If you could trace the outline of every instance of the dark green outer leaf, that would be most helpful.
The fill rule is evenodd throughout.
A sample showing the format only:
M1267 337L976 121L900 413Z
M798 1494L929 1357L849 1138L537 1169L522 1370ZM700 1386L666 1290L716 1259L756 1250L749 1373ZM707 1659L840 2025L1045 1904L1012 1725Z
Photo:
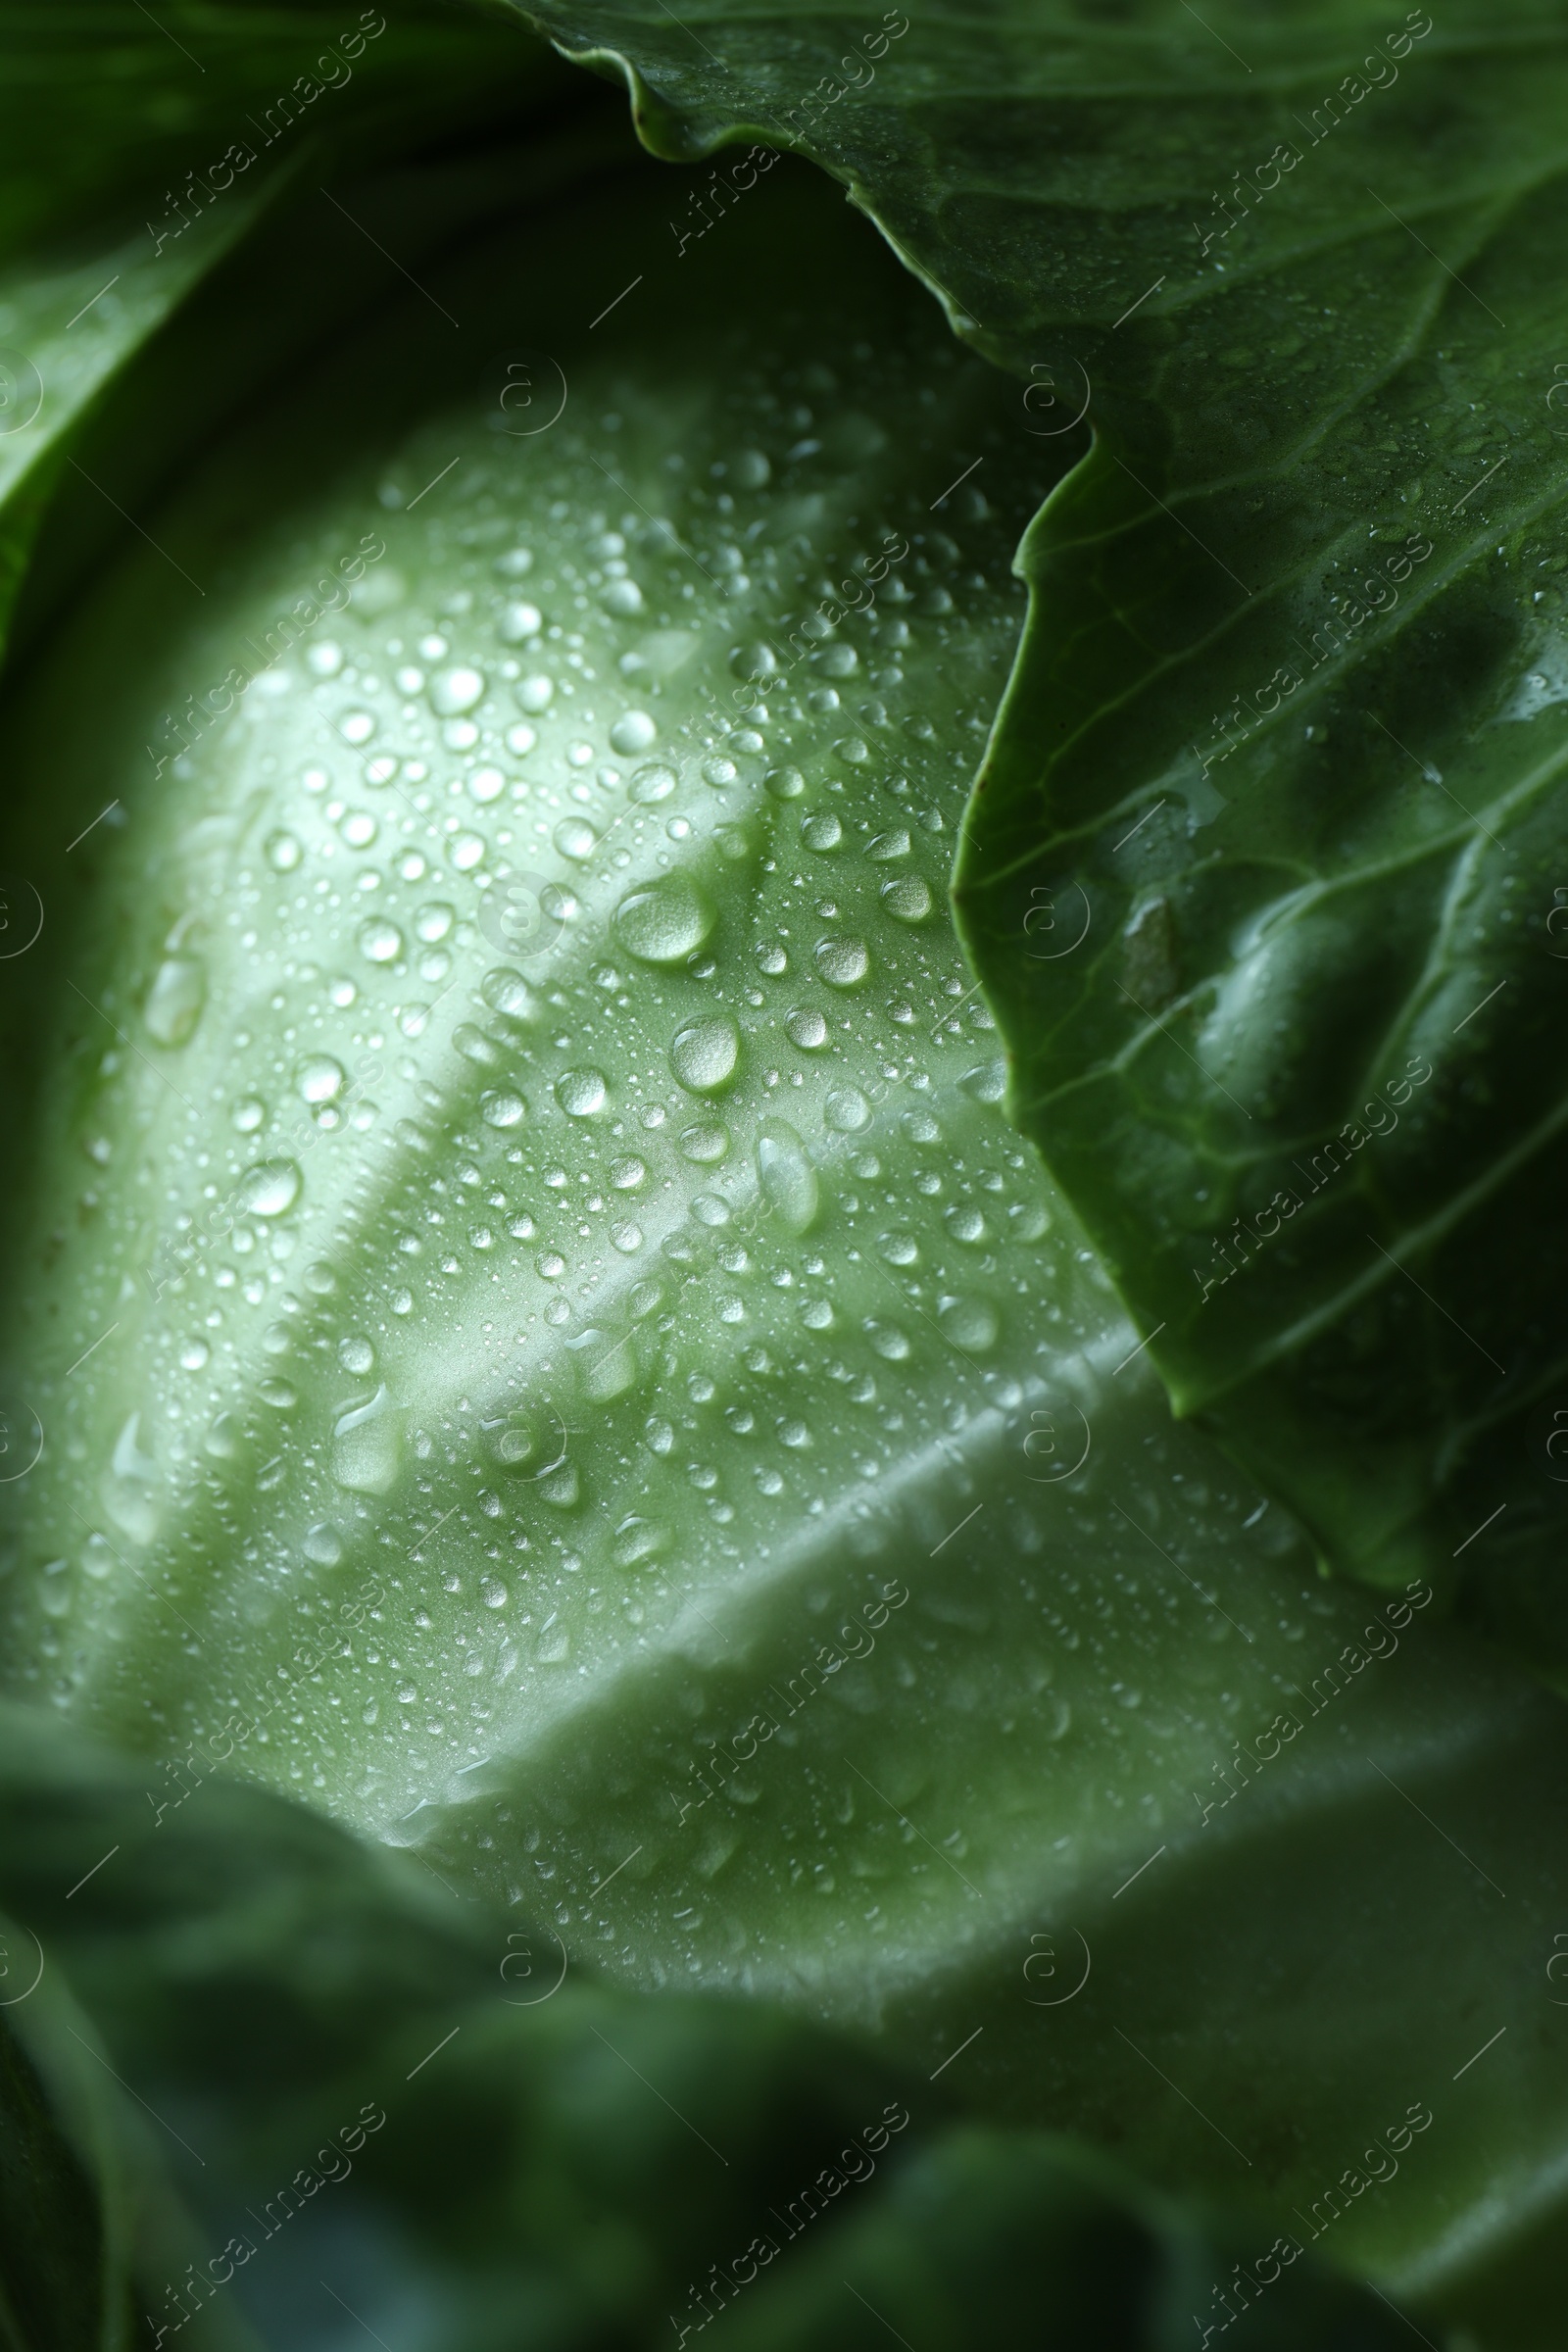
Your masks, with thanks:
M1100 2321L1126 2352L1176 2352L1238 2260L1254 2266L1275 2225L1199 2215L1136 2185L1106 2160L1039 2133L948 2130L949 2100L911 2073L759 2003L615 1993L577 1978L539 1998L516 1964L524 1937L485 1905L451 1901L403 1863L266 1791L221 1785L157 1825L142 1806L138 1770L39 1714L0 1705L0 1891L33 1927L51 1971L50 2047L69 2026L82 2081L55 2093L63 2111L95 2104L139 2156L146 2208L167 2163L209 2216L208 2245L238 2231L255 2254L203 2301L182 2274L221 2269L145 2211L133 2249L155 2322L201 2316L200 2344L245 2346L241 2305L291 2318L264 2334L291 2351L341 2338L321 2327L320 2258L344 2286L357 2256L367 2279L348 2298L384 2342L476 2352L662 2345L706 2328L733 2300L715 2341L773 2352L863 2341L865 2299L895 2313L918 2352L947 2352L1018 2329ZM1292 2261L1241 2329L1250 2352L1386 2352L1407 2323L1308 2258ZM39 2198L45 2229L80 2228L80 2185L30 2073L20 2076L32 2142L51 2158ZM129 2334L54 2313L45 2330L14 2337L31 2352L126 2345ZM305 2161L322 2172L313 2222L266 2193ZM381 2116L352 2155L310 2153L355 2111ZM738 2284L739 2255L760 2230L778 2251ZM846 2205L827 2218L800 2193L826 2177ZM87 1994L98 2031L59 1987L65 1971ZM353 2217L335 2240L328 2214Z
M1568 1634L1556 1578L1564 1420L1561 1051L1564 698L1560 311L1568 34L1559 6L1446 12L1440 26L1364 7L1207 16L1155 0L1110 23L1045 6L918 24L889 47L869 86L805 111L802 94L859 30L783 9L744 23L606 7L546 16L574 51L633 61L646 136L706 147L743 124L802 137L948 299L961 332L1031 382L1019 427L1043 432L1086 406L1096 450L1041 513L1020 555L1033 599L1025 645L983 769L957 880L959 920L1012 1049L1013 1111L1068 1189L1145 1332L1179 1411L1198 1414L1304 1519L1336 1565L1378 1584L1420 1572L1461 1582L1470 1609L1560 1680Z
M284 9L180 1L156 13L78 0L35 8L0 6L0 645L8 638L46 516L66 508L65 545L85 561L145 500L212 419L240 396L253 394L323 326L337 327L360 300L367 258L397 283L387 243L412 263L449 231L454 204L490 210L496 193L473 185L473 162L503 113L533 95L560 102L549 61L485 12L403 6L393 20L318 0ZM347 192L355 219L332 210L321 180L411 153L462 125L469 166L428 193L418 218L385 184ZM260 243L263 272L236 294L228 266ZM310 207L309 226L292 249L274 233L275 217ZM107 405L115 409L115 430L94 435ZM514 159L505 176L514 200L522 174ZM267 284L268 261L287 290ZM238 144L253 160L224 163Z

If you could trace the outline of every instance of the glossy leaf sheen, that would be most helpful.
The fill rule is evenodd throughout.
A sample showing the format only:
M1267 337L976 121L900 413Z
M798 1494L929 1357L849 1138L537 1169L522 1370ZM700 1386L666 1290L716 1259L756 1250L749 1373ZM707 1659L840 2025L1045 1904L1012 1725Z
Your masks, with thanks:
M1349 5L1289 20L1245 7L1215 19L1156 0L1110 24L1046 5L893 32L873 71L791 8L704 35L640 5L542 12L567 49L631 73L645 135L673 153L762 127L825 161L946 299L958 330L1026 380L1019 431L1053 435L1086 413L1097 442L1024 541L1030 626L983 770L958 877L959 919L1012 1052L1012 1103L1093 1234L1182 1413L1200 1413L1348 1572L1390 1589L1413 1572L1462 1583L1469 1611L1558 1680L1568 1653L1560 1582L1564 1261L1555 1240L1562 1176L1561 478L1555 254L1560 250L1564 25L1550 4L1406 16Z
M156 535L216 595L202 610L152 554L109 577L12 712L5 757L28 782L8 860L39 878L52 922L8 1001L12 1050L57 1074L17 1190L11 1428L45 1427L44 1456L13 1488L12 1687L145 1752L153 1843L210 1798L214 1760L405 1843L449 1882L532 1911L630 1986L732 1986L884 2031L926 2074L1004 2112L1113 2138L1160 2180L1266 2198L1267 2239L1417 2100L1443 2112L1402 2177L1325 2223L1326 2252L1416 2287L1473 2280L1513 2231L1553 2213L1563 2066L1544 1989L1561 1870L1545 1827L1563 1751L1560 1710L1507 1674L1479 1675L1428 1620L1361 1637L1366 1605L1321 1589L1293 1534L1164 1401L1066 1202L1003 1122L997 1044L947 921L883 897L890 876L940 889L974 758L1013 649L1003 555L1050 478L1016 479L993 377L934 340L923 305L785 172L669 289L655 352L635 317L586 332L579 288L624 214L609 203L529 262L538 342L569 386L559 422L518 437L483 363L506 341L515 247L477 252L433 284L466 337L401 312L195 480ZM1230 1759L1294 1706L1300 1731L1253 1789ZM227 710L211 692L295 611L291 641ZM304 617L298 601L359 548L365 568L346 612ZM871 572L887 548L872 619L800 625ZM684 876L651 960L624 906ZM995 485L930 510L976 448ZM715 917L683 963L662 950L695 906ZM176 756L170 717L195 696L212 712ZM118 785L126 819L66 849ZM1203 2110L1197 2120L1178 2090L1201 2051Z

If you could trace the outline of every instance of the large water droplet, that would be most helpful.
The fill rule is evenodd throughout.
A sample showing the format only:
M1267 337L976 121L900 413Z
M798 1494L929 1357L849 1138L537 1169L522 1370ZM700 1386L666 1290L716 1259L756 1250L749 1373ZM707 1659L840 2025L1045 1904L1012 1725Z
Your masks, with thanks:
M367 919L360 927L357 936L361 953L374 964L387 964L396 960L403 951L403 937L396 924L383 917Z
M880 897L883 909L900 922L911 925L922 923L929 917L934 904L932 892L924 878L916 874L908 874L890 881L883 886Z
M625 1393L636 1380L637 1363L630 1334L617 1339L599 1328L588 1328L566 1343L567 1355L572 1358L582 1395L587 1402L607 1402Z
M509 1090L487 1090L481 1097L480 1105L481 1116L490 1127L504 1130L519 1123L525 1115L526 1107L523 1098Z
M999 1058L975 1066L963 1074L959 1082L965 1092L978 1102L989 1104L999 1103L1004 1100L1006 1089L1005 1063Z
M193 1035L205 1004L207 986L206 968L196 956L181 954L166 957L156 973L145 1004L144 1020L150 1035L160 1044L172 1047L184 1044Z
M296 1075L300 1094L306 1102L315 1104L328 1102L335 1099L344 1084L346 1074L341 1064L329 1054L308 1056L300 1065Z
M803 1051L810 1052L819 1050L827 1042L827 1023L821 1012L813 1008L798 1007L787 1012L784 1027L792 1042Z
M280 1158L257 1162L243 1174L239 1187L240 1204L247 1213L269 1218L284 1214L295 1204L300 1193L302 1180L299 1165L292 1159Z
M591 1068L563 1072L555 1084L556 1100L564 1111L573 1117L583 1118L593 1116L603 1109L608 1099L608 1083L603 1073Z
M613 1537L612 1553L616 1564L623 1567L639 1566L652 1561L667 1547L670 1538L669 1530L659 1522L632 1515L621 1522Z
M631 894L617 907L614 920L616 935L627 952L645 962L663 965L680 962L702 945L712 928L714 910L696 882L682 872L673 872Z
M582 861L590 857L598 842L598 835L593 825L582 817L566 817L556 825L553 836L555 846L562 855L576 861Z
M161 1527L158 1500L162 1478L156 1461L140 1449L138 1439L140 1412L129 1415L117 1442L103 1491L105 1506L121 1530L134 1542L146 1545L154 1541Z
M632 710L623 714L611 729L610 740L612 749L622 755L632 755L648 750L656 740L658 732L656 723L650 714L641 710Z
M995 1346L1000 1332L1000 1319L995 1308L985 1299L959 1296L943 1301L939 1307L938 1320L943 1331L956 1347L967 1353L983 1353Z
M701 1018L678 1031L669 1048L670 1064L677 1080L686 1090L700 1094L715 1092L730 1084L739 1064L740 1039L735 1023L725 1014L714 1014Z
M635 804L646 805L662 801L676 789L679 779L676 769L662 761L653 761L635 770L628 785L628 796Z
M871 1107L867 1099L858 1088L848 1087L829 1092L824 1104L825 1125L839 1133L850 1134L861 1132L871 1122Z
M870 953L863 941L850 937L828 937L818 942L814 950L816 967L822 979L835 988L848 989L861 985L870 971Z
M467 665L455 665L436 673L430 682L429 697L433 710L442 716L458 715L470 710L483 698L485 683L482 673Z
M509 1470L519 1470L534 1457L537 1445L536 1433L530 1424L520 1416L509 1416L505 1421L485 1425L485 1443L492 1459L500 1466Z
M317 1565L334 1566L342 1559L344 1546L341 1537L331 1522L317 1522L308 1529L302 1543L302 1549L306 1557Z
M808 1229L817 1212L819 1194L817 1177L799 1134L785 1122L767 1119L760 1126L756 1151L759 1184L768 1207L787 1232L800 1235Z
M332 1474L338 1484L348 1491L372 1494L386 1494L396 1483L401 1465L400 1413L383 1383L369 1403L343 1414L334 1425Z

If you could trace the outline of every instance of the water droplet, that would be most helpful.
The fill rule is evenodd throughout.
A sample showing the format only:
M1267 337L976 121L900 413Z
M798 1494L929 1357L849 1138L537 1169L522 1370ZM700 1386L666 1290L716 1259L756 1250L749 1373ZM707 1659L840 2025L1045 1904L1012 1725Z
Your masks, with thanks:
M189 1371L198 1371L206 1365L210 1357L210 1350L206 1341L197 1336L185 1341L180 1349L179 1360L181 1367Z
M491 1457L498 1465L509 1470L517 1470L531 1460L536 1450L537 1437L532 1425L520 1416L509 1416L507 1420L485 1425L485 1443Z
M678 1147L685 1158L697 1165L710 1165L722 1160L729 1151L731 1140L728 1129L720 1122L712 1121L692 1126L683 1131L678 1139Z
M360 926L357 936L360 951L372 963L387 964L396 960L403 951L404 943L402 933L394 923L383 917L372 917Z
M460 664L438 671L429 682L429 699L434 711L441 716L452 716L467 712L481 700L485 691L485 679L477 669Z
M866 1326L873 1348L878 1355L888 1361L905 1361L911 1354L911 1342L906 1333L897 1325L877 1323Z
M320 1521L308 1528L302 1543L302 1550L307 1558L317 1565L331 1567L342 1559L344 1547L341 1536L330 1522Z
M518 682L514 689L515 700L525 712L536 714L547 709L554 696L554 682L548 675L541 673L526 677Z
M617 1190L632 1191L639 1189L647 1179L647 1169L645 1163L637 1156L626 1156L612 1161L610 1171L612 1185Z
M880 900L884 910L900 922L912 925L924 922L932 911L934 901L929 885L922 876L910 873L889 881L881 887Z
M542 624L542 614L537 607L525 601L518 600L504 607L498 624L498 634L504 642L511 644L520 643L538 634Z
M691 1093L713 1093L728 1085L736 1073L740 1056L740 1037L734 1021L725 1014L714 1014L701 1018L678 1031L669 1048L670 1065L679 1083Z
M779 664L771 647L762 640L734 647L729 657L729 667L733 675L744 680L760 681L777 674Z
M104 1581L110 1577L116 1564L114 1551L101 1534L93 1534L88 1539L81 1555L81 1564L85 1574L96 1581Z
M870 955L864 942L851 937L828 937L818 942L814 950L814 960L820 976L831 986L841 989L851 989L863 983L870 971Z
M207 978L204 964L189 954L167 956L156 973L146 1001L143 1016L148 1032L159 1044L172 1047L183 1045L194 1034L206 1002Z
M867 846L866 855L869 859L879 862L889 862L904 858L910 854L910 837L907 830L897 829L875 837Z
M343 712L338 721L338 729L345 741L354 746L360 746L368 741L374 733L376 723L373 713L362 709L356 709Z
M518 1124L526 1114L525 1101L514 1092L504 1090L487 1090L480 1098L480 1112L485 1123L496 1129L507 1129Z
M906 1231L897 1230L878 1237L878 1248L881 1255L892 1265L906 1266L916 1262L919 1254L918 1246L913 1236Z
M673 1446L675 1434L672 1426L667 1420L658 1416L651 1416L645 1424L644 1439L650 1449L659 1456L668 1455Z
M965 1092L978 1102L989 1104L1000 1103L1004 1098L1006 1087L1005 1063L999 1058L976 1066L965 1072L959 1082Z
M241 1178L239 1188L240 1204L247 1213L269 1218L285 1214L298 1200L302 1181L300 1168L293 1159L279 1158L255 1163Z
M286 830L280 829L270 835L264 848L269 864L278 873L294 871L302 862L303 849L296 836Z
M455 920L455 908L448 903L434 902L419 906L415 912L414 927L417 938L424 944L433 945L447 937Z
M864 1095L857 1088L844 1088L829 1092L824 1104L825 1125L839 1133L851 1134L861 1132L871 1122L871 1106Z
M233 1459L240 1452L240 1436L238 1427L229 1413L223 1412L217 1415L205 1435L203 1442L205 1451L214 1459Z
M819 1196L817 1176L799 1134L784 1121L766 1120L760 1127L755 1152L760 1188L769 1208L787 1232L801 1235L809 1228L817 1212Z
M362 1335L352 1335L341 1339L338 1348L338 1360L344 1370L357 1377L367 1377L375 1367L375 1350L372 1343Z
M334 1425L332 1474L338 1484L348 1491L375 1494L386 1494L397 1482L401 1460L400 1414L383 1383L370 1402L342 1415Z
M840 845L843 837L843 826L839 817L831 812L808 816L802 823L801 834L804 845L808 849L819 854L829 853Z
M648 762L633 772L628 787L628 796L632 802L642 805L654 804L664 800L676 789L679 779L676 770L662 761Z
M481 982L480 993L485 1003L493 1010L518 1022L524 1022L532 1017L534 1006L531 993L523 976L512 967L500 966L490 970Z
M479 805L489 805L500 799L506 788L506 777L502 770L491 765L481 765L467 777L466 788L469 797Z
M610 582L602 592L600 600L603 608L611 615L623 617L633 615L642 611L644 603L642 591L636 582L628 578L621 578Z
M734 760L723 755L714 755L703 762L702 772L706 782L716 789L724 789L737 780L739 770Z
M648 750L657 739L658 729L653 717L644 710L632 710L624 713L611 729L610 744L616 753L629 756Z
M960 1204L952 1207L946 1212L945 1223L947 1230L955 1241L971 1246L981 1244L987 1237L988 1230L984 1215L976 1205Z
M633 1222L623 1221L612 1227L610 1237L614 1248L624 1254L633 1254L642 1248L644 1240L642 1229Z
M986 1300L970 1297L958 1297L944 1300L939 1307L938 1320L943 1331L956 1346L967 1353L981 1353L994 1347L1000 1332L1000 1319L995 1308Z
M770 768L763 777L764 788L775 800L788 801L800 797L806 791L806 780L801 770L791 764Z
M608 1402L622 1395L634 1384L637 1376L637 1362L630 1334L615 1338L601 1329L589 1327L566 1342L566 1353L573 1363L582 1396L589 1402Z
M616 909L614 920L615 932L626 951L644 962L673 965L700 948L712 928L715 913L695 880L677 870L627 896Z
M615 1564L624 1567L639 1566L652 1560L668 1547L670 1537L668 1529L659 1522L632 1515L621 1522L614 1535L612 1548Z
M608 1099L608 1083L603 1073L591 1068L564 1072L557 1080L554 1089L557 1102L567 1115L578 1118L592 1117L604 1108Z
M377 820L368 811L351 811L343 821L341 829L344 837L351 847L364 849L371 845L376 838L378 830Z
M790 1010L786 1015L784 1027L792 1042L801 1050L809 1052L819 1050L827 1042L827 1023L821 1012L812 1008L798 1007Z
M577 861L588 858L597 845L598 835L593 825L583 817L565 817L555 826L553 837L555 846L563 856Z
M347 1076L342 1065L330 1055L318 1054L307 1057L298 1067L296 1078L299 1093L306 1102L315 1104L332 1102L341 1090Z
M231 1125L242 1134L255 1133L263 1124L267 1115L265 1104L256 1097L243 1097L236 1102L230 1113Z

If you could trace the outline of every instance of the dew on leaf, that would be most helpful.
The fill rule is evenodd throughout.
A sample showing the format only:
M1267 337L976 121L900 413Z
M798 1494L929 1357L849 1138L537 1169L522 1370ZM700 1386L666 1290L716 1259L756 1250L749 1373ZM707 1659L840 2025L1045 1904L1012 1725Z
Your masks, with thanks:
M603 1073L592 1067L565 1071L557 1079L554 1092L560 1107L570 1116L577 1118L592 1117L604 1108L609 1097L608 1083Z
M669 1047L670 1065L679 1083L690 1092L701 1094L719 1091L732 1081L740 1059L740 1039L735 1023L725 1014L713 1014L703 1017L678 1030Z
M651 805L666 799L677 787L679 778L675 769L661 760L644 764L632 773L628 786L628 797L634 804Z
M291 1158L276 1158L256 1163L241 1177L239 1188L239 1202L247 1213L268 1218L283 1215L294 1205L300 1195L302 1180L299 1165Z
M910 873L889 881L881 887L880 900L884 911L902 923L915 926L927 920L934 906L934 899L929 885L922 876Z
M346 1074L340 1062L326 1054L309 1056L299 1064L296 1073L296 1084L302 1099L314 1105L332 1102L340 1092L345 1082Z
M714 919L712 906L695 880L678 870L629 894L620 904L614 915L615 933L626 952L640 960L658 965L677 964L701 947L710 933Z
M765 1119L759 1129L756 1150L758 1181L765 1202L784 1230L794 1235L804 1234L814 1220L818 1208L819 1183L801 1137L787 1122Z
M847 990L859 986L867 978L870 968L870 954L864 942L854 937L834 936L820 940L813 951L814 960L820 976L832 987Z
M143 1017L149 1034L160 1044L172 1047L186 1044L196 1030L207 999L207 973L200 958L183 953L166 957L157 969L145 1003Z
M371 917L361 924L357 935L360 952L374 964L388 964L396 960L403 951L403 937L396 924L383 917Z

